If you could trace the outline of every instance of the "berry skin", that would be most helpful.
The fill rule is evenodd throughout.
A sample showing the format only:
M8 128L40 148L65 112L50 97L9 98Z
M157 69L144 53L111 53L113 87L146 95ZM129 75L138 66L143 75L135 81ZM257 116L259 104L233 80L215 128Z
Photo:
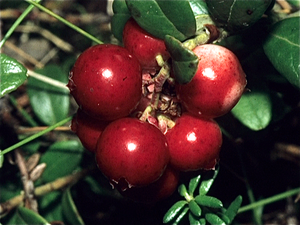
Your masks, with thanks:
M102 172L110 181L112 185L116 185L119 189L123 190L135 186L146 186L158 180L162 175L169 161L169 152L166 139L159 129L149 123L141 121L137 119L128 117L114 121L108 125L99 138L96 151L96 160L99 168Z
M141 187L133 187L128 189L124 191L120 191L121 194L125 197L134 201L143 203L152 204L162 200L170 196L174 193L177 188L179 182L180 172L169 166L168 166L161 177L158 180L151 184L147 186Z
M218 125L214 120L210 119L194 117L194 116L188 113L183 113L183 115L176 120L175 126L167 131L166 136L168 142L170 154L170 165L179 170L184 172L189 171L193 171L201 169L213 169L215 166L219 158L219 153L221 148L222 142L222 134L220 129Z
M72 95L81 109L90 116L103 120L115 120L115 119L127 116L137 105L142 95L142 81L141 68L139 63L135 56L131 55L126 49L120 46L109 44L103 44L90 47L81 54L75 63L70 73L68 86Z
M199 58L198 70L192 80L188 84L180 85L178 84L176 88L178 97L181 101L184 107L190 112L195 115L209 118L213 118L221 116L227 113L236 105L244 91L247 82L242 68L236 56L229 50L221 46L210 44L204 44L196 47L193 51Z
M80 109L78 109L72 120L71 126L71 130L77 135L81 142L84 147L89 151L93 153L95 153L96 149L96 145L99 137L105 128L108 124L108 122L107 121L103 121L97 120L91 117L86 114Z
M130 52L137 57L143 69L149 69L154 68L158 69L160 68L157 62L155 57L160 54L166 61L170 56L166 48L164 41L153 36L144 30L137 24L135 20L131 18L127 22L124 28L123 33L123 43L125 48Z

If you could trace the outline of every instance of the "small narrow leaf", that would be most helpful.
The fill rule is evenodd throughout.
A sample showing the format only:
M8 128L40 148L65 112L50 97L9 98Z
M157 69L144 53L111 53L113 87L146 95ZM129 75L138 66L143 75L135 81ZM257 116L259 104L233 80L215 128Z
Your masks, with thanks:
M219 171L219 167L215 167L217 168L215 170L207 171L207 172L204 177L203 175L203 177L199 188L199 194L202 195L206 195L206 194L209 190L213 183Z
M21 85L22 85L27 78L26 74L27 70L23 65L13 58L10 57L4 54L0 53L0 98L9 93L15 90Z
M73 200L71 195L70 188L69 188L63 193L62 200L62 212L67 221L71 224L74 224L83 225L84 223L81 217Z
M207 213L206 215L205 213L205 218L210 224L217 225L226 225L226 224L220 217L215 214L211 213Z
M49 222L37 213L27 208L21 206L17 208L17 214L20 218L22 222L23 221L27 224L50 224Z
M186 186L184 184L180 184L182 185L179 185L178 189L178 193L183 197L189 196L189 195L187 191Z
M199 195L195 197L195 200L200 206L204 206L214 208L222 208L223 206L222 202L218 199L214 197L210 196L203 195Z
M4 157L1 150L0 151L0 168L2 168L4 160Z
M265 90L252 90L251 92L243 94L241 98L237 104L232 110L232 114L244 125L252 130L257 131L266 128L269 124L272 118L272 107L271 103L270 94Z
M189 210L188 206L187 208L186 206L178 216L173 224L173 225L177 225L183 218L187 213Z
M180 41L173 37L169 35L166 35L165 39L165 43L168 50L171 56L172 60L172 66L174 74L175 80L181 84L185 84L191 81L197 71L198 67L199 59L194 53L194 52L183 46L183 45Z
M188 216L190 224L193 225L201 225L200 220L199 222L199 218L196 217L190 212Z
M231 223L235 217L242 203L242 196L240 195L238 196L237 196L235 200L231 203L227 210L226 209L225 215L229 218L230 222Z
M183 200L176 202L167 212L164 216L163 219L163 223L167 223L174 219L180 212L185 205L187 205L187 201Z
M199 184L201 177L201 175L199 175L195 177L190 180L189 185L189 195L193 196L194 192Z
M189 203L189 208L193 215L197 216L197 217L201 216L202 211L198 204L197 204L195 200L191 200Z
M288 81L296 87L300 89L300 57L299 53L300 49L299 38L299 17L295 17L282 20L276 23L272 26L268 36L266 40L263 45L264 50L267 56L277 71L283 75Z

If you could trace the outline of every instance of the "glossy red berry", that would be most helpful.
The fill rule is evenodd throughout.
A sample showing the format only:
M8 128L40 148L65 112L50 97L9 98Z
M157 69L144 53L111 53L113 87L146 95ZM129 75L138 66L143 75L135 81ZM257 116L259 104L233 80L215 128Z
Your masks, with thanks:
M169 161L169 152L166 139L159 129L152 125L134 118L121 118L121 119L114 121L108 125L101 135L98 142L96 152L96 160L99 168L102 172L110 181L114 185L123 190L124 190L133 186L143 186L148 185L159 179L163 173Z
M151 184L147 186L141 187L133 187L128 189L124 191L120 191L121 194L125 197L137 202L152 204L164 199L170 196L177 190L177 185L178 187L180 172L169 166L168 166L161 177L158 180Z
M100 135L108 124L108 123L109 122L105 121L98 120L86 114L80 109L78 109L72 120L71 126L71 130L77 135L81 142L84 147L91 152L95 153L96 149L96 145Z
M126 24L123 31L123 43L125 48L130 52L137 57L143 69L159 68L155 57L158 55L162 56L164 60L167 60L170 56L166 48L164 41L153 36L141 28L134 19L131 18Z
M244 91L246 84L245 74L237 57L229 50L221 46L210 44L197 46L193 51L199 58L198 69L193 79L187 84L181 85L177 85L177 95L186 109L193 114L197 116L201 116L209 118L213 118L221 116L229 112L237 103Z
M176 120L175 126L166 132L166 137L168 142L170 154L170 165L177 169L181 171L193 171L201 169L212 169L216 164L219 158L219 153L221 148L222 142L222 134L220 129L218 125L215 121L211 119L201 118L195 117L188 113L184 113L183 115Z
M101 120L112 120L126 116L137 106L142 94L142 81L141 68L138 60L123 47L110 44L102 44L93 46L88 49L81 54L75 63L70 73L68 86L72 95L82 110L89 115Z

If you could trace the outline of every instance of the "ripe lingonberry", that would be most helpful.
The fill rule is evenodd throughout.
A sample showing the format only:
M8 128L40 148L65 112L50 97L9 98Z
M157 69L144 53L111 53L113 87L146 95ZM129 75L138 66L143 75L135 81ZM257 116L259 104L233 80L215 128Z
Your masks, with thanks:
M98 141L96 152L96 160L99 168L102 172L110 181L114 185L118 186L122 191L133 186L143 186L148 185L159 179L162 175L169 161L169 151L167 141L161 131L154 126L146 122L141 121L137 119L128 117L111 122L102 133Z
M142 94L142 83L141 68L137 59L124 48L120 46L109 44L102 44L93 46L86 50L80 55L70 73L68 86L72 95L82 110L89 115L102 120L112 120L126 116L137 106Z
M189 83L182 85L177 85L177 95L186 109L190 112L195 115L209 118L213 118L221 116L229 112L237 103L244 91L246 84L245 74L238 59L234 54L234 53L224 47L212 44L204 44L196 47L193 51L199 58L198 70L193 78Z

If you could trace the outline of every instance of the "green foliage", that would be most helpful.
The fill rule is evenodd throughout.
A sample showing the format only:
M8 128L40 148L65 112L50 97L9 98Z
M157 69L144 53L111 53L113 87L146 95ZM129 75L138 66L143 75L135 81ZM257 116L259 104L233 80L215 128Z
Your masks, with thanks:
M273 0L259 0L255 1L249 0L229 0L225 1L221 0L207 0L206 2L210 13L215 22L225 27L227 30L235 32L248 28L258 21L269 7Z
M121 42L122 42L123 30L126 23L131 16L126 4L125 0L117 0L113 1L113 10L114 14L111 20L111 27L112 27L111 31L114 36Z
M175 80L181 84L185 84L191 81L195 74L198 68L199 58L190 50L184 47L182 43L180 41L169 35L166 35L165 40L166 46L172 58L172 67L174 74Z
M242 197L238 196L230 205L227 209L223 206L223 202L215 197L209 196L207 194L210 188L215 180L218 173L219 169L211 171L206 171L203 175L199 175L189 180L189 191L187 191L185 184L181 184L178 189L180 195L186 199L184 200L180 200L175 203L171 207L166 213L163 219L163 222L166 223L178 224L189 211L188 217L190 224L199 224L199 225L208 223L213 224L230 224L233 220L238 211L237 211L241 205L242 201ZM194 191L199 184L199 194L194 197Z
M300 89L300 59L299 50L300 52L299 35L300 17L292 17L280 21L274 24L270 29L268 36L265 41L263 46L266 54L273 65L289 82L299 89Z
M20 206L17 210L17 215L16 222L19 224L50 224L50 223L37 213L27 208Z
M36 79L37 78L30 77L28 80L28 86L27 91L30 101L32 107L36 115L44 124L48 125L52 125L58 122L67 117L69 110L70 103L69 94L68 90L59 88L49 84ZM54 65L47 65L45 68L36 70L36 72L46 75L46 76L62 82L67 84L68 77L58 66Z
M0 55L0 92L0 98L9 93L15 90L21 85L22 85L27 78L26 73L27 75L27 70L23 65L13 58L10 57L2 53Z

